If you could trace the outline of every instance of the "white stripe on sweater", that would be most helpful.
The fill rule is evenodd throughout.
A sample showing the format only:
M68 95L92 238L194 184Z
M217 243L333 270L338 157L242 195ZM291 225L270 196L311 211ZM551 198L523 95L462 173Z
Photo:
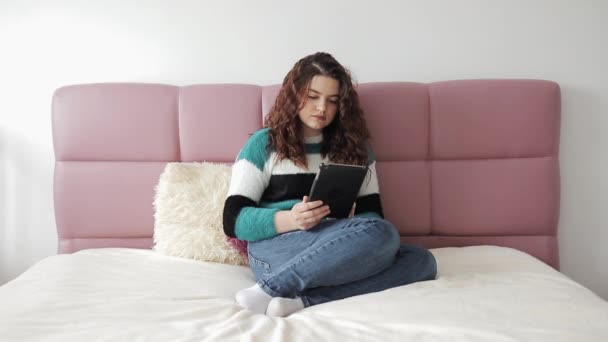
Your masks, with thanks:
M289 159L284 159L278 162L276 160L277 156L276 152L271 152L270 155L269 162L267 162L264 168L266 172L270 173L272 167L272 175L279 175L292 174L311 173L316 174L318 171L320 163L323 162L327 163L328 162L327 158L321 158L321 155L317 153L310 154L306 154L307 160L307 169L302 168L296 165Z
M260 171L254 164L245 159L241 159L232 165L232 173L230 185L227 196L237 195L241 195L253 200L258 204L264 191L268 185L270 177L269 173Z
M377 175L376 170L376 161L374 161L369 165L370 173L366 175L362 185L359 192L358 197L376 193L379 193L379 188Z

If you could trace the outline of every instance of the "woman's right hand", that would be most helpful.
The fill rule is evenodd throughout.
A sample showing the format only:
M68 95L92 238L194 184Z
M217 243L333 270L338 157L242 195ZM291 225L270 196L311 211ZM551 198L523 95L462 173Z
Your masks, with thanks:
M317 225L321 219L328 215L330 212L329 206L324 204L321 200L310 202L308 196L304 196L302 201L293 206L290 212L292 216L293 223L296 229L307 230Z
M274 218L276 231L280 234L296 230L307 230L317 225L323 217L327 216L330 212L328 205L323 205L323 201L316 201L310 202L308 196L304 196L302 201L294 205L291 210L283 210L276 213Z

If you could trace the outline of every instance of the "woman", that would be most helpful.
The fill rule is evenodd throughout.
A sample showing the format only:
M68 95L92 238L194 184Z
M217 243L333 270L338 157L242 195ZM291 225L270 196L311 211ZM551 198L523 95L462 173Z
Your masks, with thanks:
M253 134L237 156L223 214L224 230L228 236L247 241L250 266L257 280L255 285L236 293L236 301L248 310L273 316L286 316L305 307L357 295L378 291L419 281L435 279L436 265L433 255L424 248L408 245L400 245L399 233L391 223L383 219L374 157L367 145L369 134L358 98L348 71L327 53L316 53L299 60L285 78L273 108L266 118L265 127ZM346 219L328 219L329 207L320 201L311 201L307 198L320 162L367 165L372 176L363 183L350 217Z

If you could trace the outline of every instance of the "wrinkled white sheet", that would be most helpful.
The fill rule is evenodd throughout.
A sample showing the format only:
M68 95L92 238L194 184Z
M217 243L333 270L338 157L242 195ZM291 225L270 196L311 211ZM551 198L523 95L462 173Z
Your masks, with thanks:
M438 279L310 307L285 318L271 318L244 310L232 299L237 291L254 283L253 275L247 267L207 263L165 256L149 250L111 248L85 250L69 255L57 255L42 260L16 279L0 287L0 341L9 341L340 341L608 341L608 303L590 291L532 257L514 249L490 246L433 249L439 268Z

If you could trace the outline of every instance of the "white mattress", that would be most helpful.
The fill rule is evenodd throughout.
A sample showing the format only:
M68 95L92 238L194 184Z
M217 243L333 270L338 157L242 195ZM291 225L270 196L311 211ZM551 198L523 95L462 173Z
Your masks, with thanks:
M42 260L16 279L0 287L0 341L307 341L593 341L608 341L608 303L590 291L532 257L513 249L489 246L433 249L439 268L438 279L324 304L307 308L286 318L272 318L241 309L233 298L237 291L254 283L253 275L248 268L195 261L163 256L149 250L123 249L91 249L68 255L53 256Z

